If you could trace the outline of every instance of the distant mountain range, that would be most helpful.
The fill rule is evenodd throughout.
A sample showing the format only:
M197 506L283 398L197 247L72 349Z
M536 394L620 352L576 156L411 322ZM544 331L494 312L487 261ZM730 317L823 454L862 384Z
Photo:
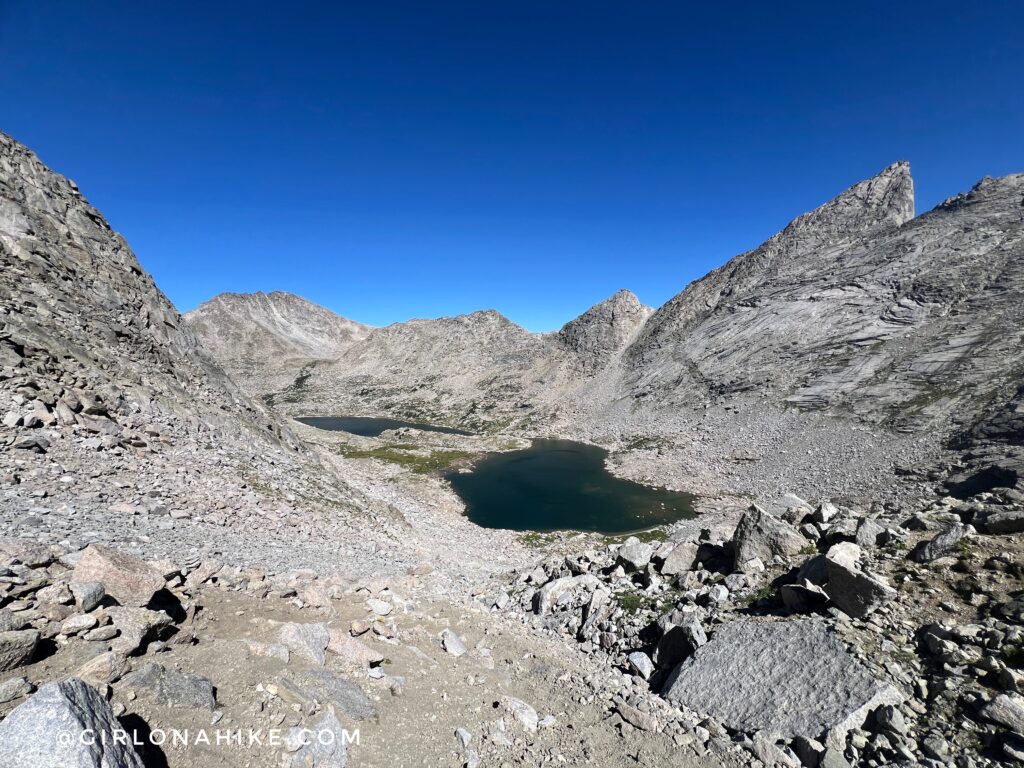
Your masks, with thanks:
M487 428L542 432L548 428L571 434L673 436L713 414L746 413L743 423L760 435L781 412L793 412L869 425L885 436L914 435L931 444L994 437L1019 441L1024 352L1024 174L987 179L916 218L910 165L899 161L789 224L782 232L690 285L656 312L642 306L633 294L623 290L551 334L532 334L493 311L367 329L289 294L220 295L185 317L204 344L245 388L295 412L384 412Z

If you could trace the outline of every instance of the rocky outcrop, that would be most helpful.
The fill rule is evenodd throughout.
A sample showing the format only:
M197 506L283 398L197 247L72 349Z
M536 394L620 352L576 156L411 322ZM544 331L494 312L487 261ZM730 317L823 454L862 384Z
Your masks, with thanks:
M11 429L36 429L54 426L74 427L104 438L144 447L152 437L140 429L146 419L175 418L197 431L218 431L250 441L281 432L273 416L240 392L203 350L194 334L140 264L124 240L82 196L74 183L46 168L30 150L0 133L0 353L0 391L13 396L16 407L5 414L4 425ZM40 453L48 450L47 437L34 433L15 440Z
M734 552L736 570L743 571L751 561L757 560L762 568L776 557L789 557L795 555L808 545L808 541L787 523L771 515L756 505L752 505L741 518L733 536L732 544Z
M658 310L627 353L637 370L630 382L631 391L651 404L696 402L711 396L755 396L805 409L845 408L870 421L908 430L939 422L949 433L953 417L975 409L979 398L997 391L1019 368L1018 296L1024 284L1019 255L1024 248L1023 175L983 180L970 191L915 219L908 165L900 162L794 222L759 248L741 255L696 283Z
M557 335L558 340L577 355L585 368L592 370L600 369L629 344L654 310L642 304L634 294L627 290L622 290L596 305L562 327Z

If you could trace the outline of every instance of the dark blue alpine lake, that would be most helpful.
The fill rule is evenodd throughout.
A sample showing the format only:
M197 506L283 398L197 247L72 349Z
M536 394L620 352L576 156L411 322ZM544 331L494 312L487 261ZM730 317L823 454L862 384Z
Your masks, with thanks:
M387 430L402 428L413 428L421 430L468 436L474 433L453 428L381 417L366 417L342 416L340 417L302 417L295 420L320 429L335 431L342 431L365 437L377 437Z
M533 531L577 530L614 534L630 533L694 516L693 495L643 485L615 477L603 466L607 451L596 446L564 440L536 439L528 449L492 454L475 464L470 472L451 471L445 476L466 505L466 516L481 527Z

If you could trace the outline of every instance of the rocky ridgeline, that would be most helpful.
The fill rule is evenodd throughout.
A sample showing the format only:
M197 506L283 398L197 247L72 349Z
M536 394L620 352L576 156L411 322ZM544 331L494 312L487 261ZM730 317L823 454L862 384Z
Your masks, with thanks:
M1024 565L1019 535L1024 529L1024 493L1005 488L963 501L947 496L914 510L875 507L869 512L822 502L814 507L791 495L776 502L776 514L752 504L733 529L648 541L633 536L623 543L552 558L519 573L511 593L488 598L496 608L524 612L528 623L541 633L573 638L584 653L596 655L635 677L631 693L618 700L617 721L648 731L678 730L681 740L726 751L740 746L763 765L988 765L1024 759L1024 733L1021 658L1024 630L1020 589Z
M276 392L288 387L296 377L296 372L316 361L333 359L341 355L347 347L367 336L374 329L339 316L300 297L278 291L268 293L239 294L227 293L216 297L185 316L186 325L201 339L211 355L230 371L232 378L248 391L263 394Z
M635 452L638 475L761 496L773 488L828 488L830 493L880 493L894 482L893 467L965 460L976 471L994 462L1019 474L1024 463L1019 419L1024 277L1024 175L982 179L973 189L916 218L910 167L901 161L793 221L778 234L697 281L653 313L628 292L619 292L552 334L531 334L494 312L398 323L313 354L298 340L303 323L274 327L275 340L264 344L263 299L232 295L220 297L186 317L211 349L232 348L217 355L231 373L243 376L251 393L265 396L290 413L382 413L529 435L556 432ZM273 293L269 303L290 307L299 299ZM310 305L305 315L317 317L328 311ZM973 444L969 457L962 454L966 434ZM642 452L651 443L659 447L656 456ZM233 349L249 350L240 361Z
M211 359L207 358L173 306L144 271L125 242L82 197L73 183L49 170L27 149L0 133L0 387L13 401L3 409L3 424L9 429L21 427L75 426L104 440L138 446L159 436L145 432L148 422L178 420L196 432L211 432L219 439L254 439L282 437L275 418L240 393ZM45 450L45 436L38 434L28 439L37 443L35 450Z

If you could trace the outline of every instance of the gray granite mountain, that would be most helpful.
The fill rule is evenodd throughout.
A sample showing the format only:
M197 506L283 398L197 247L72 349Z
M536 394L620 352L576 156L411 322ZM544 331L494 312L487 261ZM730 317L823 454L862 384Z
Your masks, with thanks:
M365 337L371 331L369 327L344 318L303 298L285 292L275 291L270 293L222 294L201 305L185 315L186 324L203 340L205 348L231 373L232 378L248 390L254 389L264 393L286 385L295 378L295 372L311 361L337 358L351 344Z
M869 182L862 182L815 211L799 218L759 248L741 255L690 286L653 315L627 354L635 366L627 384L632 395L658 405L745 394L800 408L848 410L869 420L907 431L950 420L995 397L1020 368L1020 297L1024 281L1023 175L989 180L915 219L908 165L895 163Z
M346 341L331 360L318 359L262 379L288 411L389 413L526 433L546 430L619 444L650 438L671 441L682 453L663 452L665 462L698 453L702 464L742 460L814 465L817 476L850 466L850 456L875 456L862 467L864 477L891 476L892 466L972 433L989 441L994 434L1019 435L1024 283L1024 174L980 181L970 192L951 198L924 215L914 217L913 184L908 163L898 162L797 219L759 247L739 255L684 290L653 314L627 291L617 293L552 334L532 334L493 312L396 324ZM233 331L208 323L196 329L210 349L219 349ZM246 362L246 371L270 370L277 364L264 357ZM830 423L842 425L830 441L814 437ZM244 315L250 298L222 297ZM243 368L235 359L220 358L233 375ZM792 457L811 452L813 460Z
M364 327L290 294L222 294L186 316L186 321L235 379L251 391L295 412L330 412L340 407L476 423L507 423L511 415L553 404L558 395L572 389L576 380L602 370L626 348L652 311L628 291L620 291L552 334L531 333L493 310L430 320L416 319L379 328Z

